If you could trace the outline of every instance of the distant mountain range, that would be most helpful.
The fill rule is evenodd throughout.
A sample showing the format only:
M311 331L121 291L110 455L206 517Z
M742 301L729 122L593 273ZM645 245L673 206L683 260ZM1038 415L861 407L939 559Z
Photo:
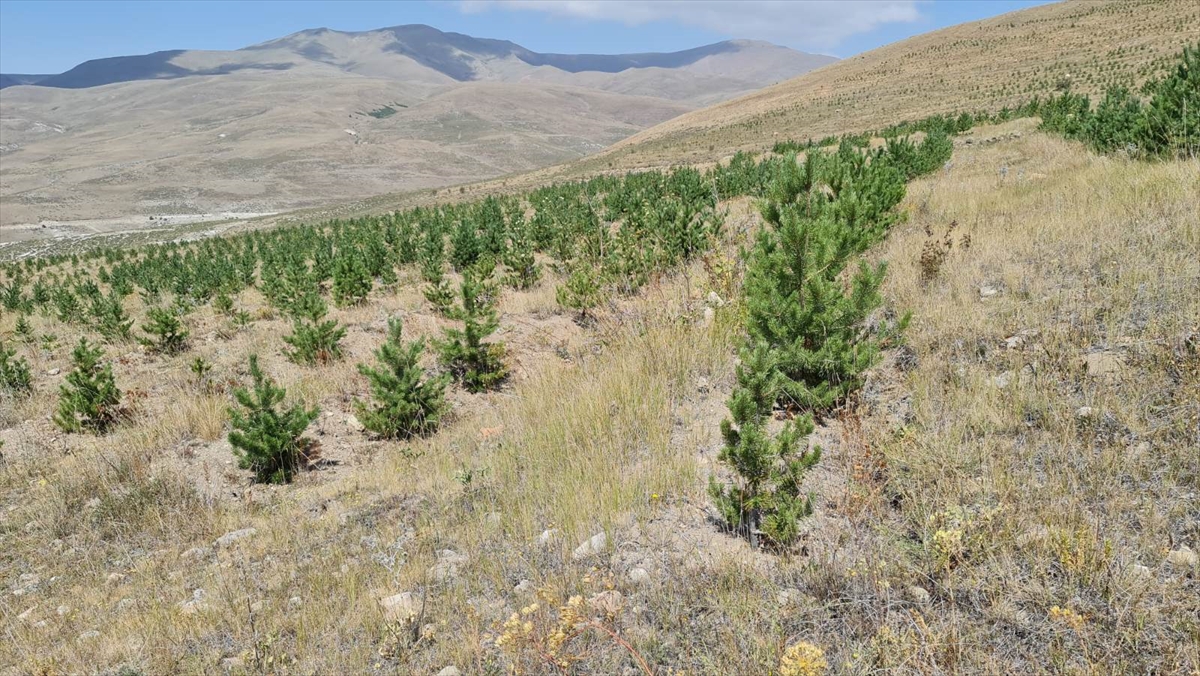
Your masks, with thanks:
M429 82L518 81L527 78L550 80L570 79L567 74L618 74L633 70L656 69L687 71L702 80L717 80L718 93L731 88L754 89L835 61L833 57L803 53L764 42L733 40L670 53L604 54L562 54L534 52L510 41L474 37L417 24L359 32L345 32L322 28L301 31L285 37L233 51L166 50L147 54L89 60L61 74L39 75L0 74L0 86L33 85L45 87L79 89L133 81L230 74L245 70L276 71L325 66L349 73L400 80ZM688 98L670 90L667 98Z
M436 187L533 169L593 153L638 131L691 110L750 92L836 61L833 57L808 54L764 42L733 40L677 52L604 55L538 53L508 41L478 38L418 24L358 32L312 29L234 51L177 50L90 60L60 74L43 75L0 74L0 149L5 169L0 181L0 224L180 213L276 211L391 192Z

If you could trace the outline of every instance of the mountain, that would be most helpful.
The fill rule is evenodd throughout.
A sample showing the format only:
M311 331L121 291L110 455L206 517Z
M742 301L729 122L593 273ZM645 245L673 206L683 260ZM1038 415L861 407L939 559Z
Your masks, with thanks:
M314 28L242 49L226 51L176 50L91 60L54 76L5 76L0 105L0 146L5 170L0 178L0 225L27 224L51 220L118 219L139 215L282 211L397 191L420 190L532 170L592 154L643 129L711 103L734 97L835 61L763 42L734 40L678 52L606 55L537 53L509 41L477 38L419 24L359 32Z
M63 73L49 76L6 76L5 87L20 84L77 89L133 81L230 74L248 70L281 70L328 67L342 72L396 80L444 84L449 82L551 80L561 84L578 84L570 76L583 75L589 84L607 83L609 89L620 87L619 78L595 78L596 74L611 76L636 71L681 71L719 93L751 90L835 61L833 57L809 54L758 41L732 40L676 52L624 54L563 54L534 52L510 41L474 37L417 24L349 33L325 28L311 29L234 51L167 50L143 55L113 57L87 61ZM698 88L669 87L657 95L663 98L693 98Z

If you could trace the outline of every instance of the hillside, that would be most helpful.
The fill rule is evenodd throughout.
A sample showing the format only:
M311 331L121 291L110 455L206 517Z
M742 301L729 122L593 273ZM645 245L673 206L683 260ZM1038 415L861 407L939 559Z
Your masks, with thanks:
M635 135L562 171L568 175L604 170L717 160L739 150L767 151L776 140L818 138L831 134L874 129L935 114L962 111L993 111L1022 104L1033 96L1049 96L1068 83L1073 91L1095 94L1111 83L1136 87L1159 70L1185 45L1200 40L1200 7L1189 0L1068 0L923 34L877 49L740 98L678 117Z
M0 251L0 674L286 674L573 675L1200 674L1200 293L1200 45L1174 51L1137 100L1087 108L1065 93L1027 117L975 118L949 131L939 117L912 137L847 134L836 144L721 163L621 172L551 183L552 171L421 195L422 205L396 210L397 196L281 217L274 227L232 228L218 236L166 226L159 240L56 241L29 256ZM591 107L580 88L471 81L433 92L419 104L443 121L474 98L514 96L492 113L507 126L553 96Z
M5 169L0 181L0 225L85 221L50 225L73 232L144 228L149 216L276 212L393 192L420 190L531 170L588 155L638 131L698 107L762 87L834 60L759 42L729 41L677 53L613 55L540 54L506 41L480 39L417 25L351 33L316 28L236 51L176 51L92 60L59 75L39 76L35 86L9 86L0 94L0 149ZM20 232L38 235L40 228L22 228Z

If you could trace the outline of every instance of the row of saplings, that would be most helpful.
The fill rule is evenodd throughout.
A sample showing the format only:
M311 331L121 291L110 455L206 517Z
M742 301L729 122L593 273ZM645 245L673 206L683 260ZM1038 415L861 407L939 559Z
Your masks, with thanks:
M462 322L462 327L448 327L434 346L447 372L429 378L419 364L425 348L424 340L403 341L401 320L389 319L387 340L375 351L376 366L357 365L370 384L372 400L355 402L359 420L366 429L382 438L404 439L434 431L446 409L445 390L453 377L471 392L481 392L497 386L507 375L503 343L484 342L499 326L494 306L496 290L479 271L467 270L461 285L461 304L451 310L450 316ZM317 410L295 405L283 407L285 392L262 373L256 355L249 356L252 387L234 391L237 406L230 409L232 431L228 439L238 455L241 468L252 470L259 482L288 483L304 462L308 443L301 435L317 415ZM102 361L104 351L83 337L72 351L72 368L61 387L58 408L52 420L67 432L105 433L123 416L122 401L110 363ZM320 360L332 358L344 329L298 320L294 334L285 338L294 348L284 352L297 361L308 361L304 356L323 355ZM15 358L15 350L0 345L0 388L19 396L32 392L30 369L24 358ZM155 341L162 352L182 350L188 332L171 322L168 342ZM202 377L210 366L198 358L191 369Z
M882 348L901 332L909 320L867 322L883 303L879 291L886 270L883 263L870 267L860 256L900 218L896 207L905 194L906 178L941 167L950 157L951 145L941 140L915 147L902 140L900 153L884 149L862 154L844 143L836 154L809 153L804 163L785 162L760 207L766 224L749 251L744 285L745 323L734 392L728 402L730 417L720 425L724 443L718 459L730 470L731 482L710 479L710 495L729 529L749 539L753 545L787 549L800 536L800 520L813 512L812 498L800 489L805 473L820 460L821 448L807 443L816 417L829 412L862 384L863 373L876 361ZM777 417L787 422L772 426Z

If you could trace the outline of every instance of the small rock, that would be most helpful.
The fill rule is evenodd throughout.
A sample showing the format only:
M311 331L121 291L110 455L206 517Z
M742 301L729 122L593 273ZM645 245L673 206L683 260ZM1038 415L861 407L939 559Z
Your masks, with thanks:
M437 676L461 676L461 672L457 667L453 666L446 666L438 672Z
M538 536L538 543L543 546L549 545L558 535L558 529L546 529Z
M997 287L989 285L984 285L979 287L979 295L981 299L997 296L1000 292Z
M422 601L411 592L404 592L387 597L381 598L379 602L383 610L385 618L390 621L399 622L407 621L418 616L422 609Z
M182 614L190 615L207 609L207 604L205 600L206 594L206 589L198 588L193 591L193 595L191 599L184 601L179 604Z
M232 672L233 671L241 671L244 667L244 661L242 658L234 656L235 657L229 657L222 659L220 664L224 670Z
M518 584L514 586L514 592L520 594L532 593L535 589L535 586L531 580L526 579L522 579Z
M1179 549L1169 552L1166 559L1172 566L1180 568L1186 568L1195 567L1200 561L1200 555L1197 555L1188 545L1182 545Z
M18 615L17 618L20 621L27 621L31 616L33 612L36 608L36 606L32 606Z
M712 324L715 318L715 310L711 307L705 307L703 314L703 325L707 326Z
M440 582L454 579L458 576L459 567L466 564L468 557L453 550L447 549L437 552L437 563L428 570L433 579Z
M208 547L193 547L180 554L180 559L191 560L200 560L208 557L211 551Z
M1133 577L1140 579L1148 579L1151 575L1151 570L1146 566L1138 564L1135 564L1129 567L1129 574Z
M251 537L256 534L257 529L253 527L249 527L227 533L216 539L214 543L215 547L227 547L238 541Z
M50 376L54 376L59 375L61 371L60 370L59 368L51 368L46 371L46 375Z
M288 607L291 609L298 609L303 606L303 602L300 596L294 596L289 598L288 603Z
M116 607L117 611L124 612L129 610L135 607L137 603L135 599L129 598L123 598L117 602Z
M1091 418L1094 414L1094 408L1087 406L1080 406L1076 411L1076 417L1080 419L1086 419Z
M913 585L906 588L906 596L913 602L920 605L924 605L929 603L931 599L930 593L921 586Z
M93 497L87 501L84 505L85 509L94 510L98 508L102 503L101 499L97 497Z
M784 607L801 602L802 597L802 592L798 589L792 588L788 588L778 592L776 599L778 605Z
M1084 364L1087 375L1094 378L1111 378L1117 376L1124 366L1124 357L1118 353L1101 351L1090 353L1085 356Z
M704 377L697 378L696 388L698 392L703 394L710 392L710 383L708 379Z
M603 552L607 547L608 541L606 532L601 531L579 545L573 552L572 557L575 560L581 560L593 555Z
M643 568L638 567L630 570L628 574L629 580L635 584L641 585L650 582L650 574Z
M128 577L122 573L114 572L107 576L106 585L111 586L115 586L120 584L124 582Z
M100 633L96 630L86 630L77 636L77 641L88 641L96 638L100 636Z
M362 432L365 428L356 416L350 413L346 418L346 425L351 431Z
M70 613L72 609L67 605L61 605L57 607L56 612L59 616L64 616Z
M500 526L502 522L501 514L498 512L493 511L486 514L484 521L487 526L492 528L496 528Z
M714 291L710 291L707 296L706 299L707 304L712 307L722 307L724 304L724 300Z
M264 606L264 602L261 600L253 602L250 606L250 611L256 613L261 612Z
M608 616L613 617L619 614L623 606L623 596L619 591L613 590L608 590L597 593L588 599L588 604L592 609L603 613Z
M993 377L993 384L999 389L1005 389L1010 383L1012 379L1012 373L1007 371Z

